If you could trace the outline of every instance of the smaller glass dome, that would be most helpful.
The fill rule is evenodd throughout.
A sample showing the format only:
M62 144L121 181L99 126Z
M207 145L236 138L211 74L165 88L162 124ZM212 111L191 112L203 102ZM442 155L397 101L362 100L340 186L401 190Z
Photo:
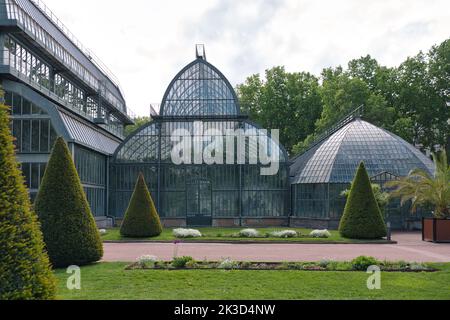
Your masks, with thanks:
M412 170L418 168L426 170L431 174L435 173L433 162L412 145L392 133L357 118L297 158L291 167L291 174L294 178L292 184L340 183L352 183L358 165L363 161L370 176L374 176L384 172L388 172L396 176L405 176Z

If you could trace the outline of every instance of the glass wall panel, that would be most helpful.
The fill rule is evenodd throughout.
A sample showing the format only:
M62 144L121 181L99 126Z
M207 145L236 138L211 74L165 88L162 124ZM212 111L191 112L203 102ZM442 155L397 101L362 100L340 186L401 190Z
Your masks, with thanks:
M45 171L46 167L46 163L21 163L21 168L24 178L27 189L28 187L31 200L34 201L42 181Z
M22 148L21 152L25 153L29 153L31 150L31 120L22 120L22 134L21 141Z
M85 192L93 213L96 216L102 216L106 215L106 208L105 204L106 198L106 156L76 145L74 149L74 158L76 167L81 181L84 187Z
M15 139L15 145L18 153L48 153L50 152L57 137L57 135L51 123L50 118L47 113L37 106L24 98L20 95L12 92L6 92L7 99L6 103L12 104L14 106L13 111L12 131Z
M32 120L31 123L31 131L32 137L31 148L31 152L40 152L40 146L39 148L40 140L40 120Z

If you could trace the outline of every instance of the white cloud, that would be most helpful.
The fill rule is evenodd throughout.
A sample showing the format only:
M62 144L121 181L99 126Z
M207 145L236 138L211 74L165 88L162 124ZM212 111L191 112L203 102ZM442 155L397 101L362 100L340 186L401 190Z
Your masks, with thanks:
M450 2L446 0L348 0L344 1L322 0L250 0L242 1L222 0L200 1L167 0L163 1L133 0L124 1L112 0L44 0L48 5L83 43L94 51L117 76L121 83L129 106L138 114L147 114L149 103L160 103L167 86L178 71L185 65L194 59L194 44L205 42L208 60L221 69L234 85L243 82L248 75L259 72L276 65L284 65L291 71L310 71L318 75L324 67L345 64L351 59L370 54L383 64L393 66L421 50L426 50L450 36Z

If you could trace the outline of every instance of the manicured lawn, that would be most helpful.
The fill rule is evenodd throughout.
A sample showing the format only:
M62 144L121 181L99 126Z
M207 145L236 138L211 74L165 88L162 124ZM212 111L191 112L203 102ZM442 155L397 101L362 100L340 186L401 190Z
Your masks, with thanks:
M328 239L312 238L308 236L312 230L308 229L294 228L257 228L261 235L275 231L278 231L287 229L296 231L302 236L294 238L275 238L271 237L253 238L237 238L232 236L244 228L197 228L202 233L203 237L199 238L180 239L186 241L222 241L226 242L231 241L240 242L244 241L269 242L277 241L288 242L304 242L331 243L335 242L340 243L350 243L373 242L380 242L380 241L367 241L349 239L341 237L338 231L330 231L332 236ZM157 241L173 241L177 239L172 235L173 228L166 228L161 235L157 237L140 239L126 238L121 236L118 228L108 230L107 234L103 235L102 238L105 241L130 241L134 240Z
M308 299L410 299L416 300L427 299L436 299L443 300L450 299L450 292L448 286L450 282L450 264L433 264L442 271L431 273L382 273L381 290L368 290L366 284L369 275L363 272L318 272L296 271L240 271L206 270L163 271L155 270L142 270L124 271L126 263L103 263L95 265L83 267L81 272L82 290L78 291L69 291L66 287L67 275L64 270L57 270L56 274L59 280L58 298L64 299L102 300L115 299L157 300L161 299L176 300L196 300L219 299L231 300L266 299L287 299L291 300Z

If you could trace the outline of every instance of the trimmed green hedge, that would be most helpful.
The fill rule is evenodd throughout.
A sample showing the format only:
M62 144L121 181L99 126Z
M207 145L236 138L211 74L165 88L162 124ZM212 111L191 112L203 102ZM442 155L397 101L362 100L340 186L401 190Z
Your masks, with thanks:
M28 194L15 155L12 136L10 130L10 120L7 109L4 105L0 105L0 300L43 300L55 298L56 284L47 255L44 248L44 244L36 214L32 210Z
M341 220L339 229L341 236L353 239L377 239L385 237L387 234L386 226L380 210L376 201L368 174L363 163L361 163L358 169L349 194L342 219Z
M69 150L64 140L60 137L56 141L38 194L35 203L35 208L41 222L45 241L51 262L57 267L65 267L71 265L83 265L98 261L102 258L103 254L102 242L87 200Z
M162 232L162 228L160 219L142 173L140 173L128 208L125 214L123 222L120 231L121 235L125 237L136 237L134 238L154 237L159 236Z

